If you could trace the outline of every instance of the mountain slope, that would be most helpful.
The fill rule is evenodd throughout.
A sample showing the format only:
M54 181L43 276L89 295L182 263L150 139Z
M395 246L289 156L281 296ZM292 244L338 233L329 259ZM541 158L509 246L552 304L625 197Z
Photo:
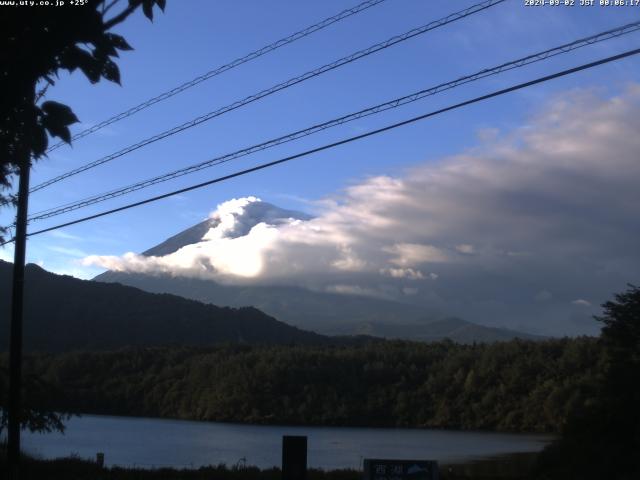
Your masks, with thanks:
M517 338L524 340L541 340L545 338L508 329L483 326L457 318L445 318L436 320L427 319L410 323L398 324L391 324L371 322L359 324L355 330L351 329L347 331L336 331L335 334L354 334L381 337L391 339L409 339L426 342L438 341L447 338L457 343L466 344L475 342L482 343L489 343L499 341L508 341Z
M160 293L168 293L207 303L234 307L253 306L291 325L329 335L340 332L348 335L351 331L344 331L344 325L353 326L363 322L376 322L399 323L410 321L428 314L424 308L391 301L360 296L318 292L299 287L287 286L233 286L223 285L211 280L165 275L150 275L110 271L97 276L95 280L103 282L115 282L136 287L149 292Z
M313 292L300 287L232 286L221 285L213 281L165 275L160 276L117 272L106 272L95 279L106 282L116 282L136 287L153 293L168 293L208 303L239 307L251 305L289 324L326 335L362 335L392 339L400 339L430 342L447 338L460 343L507 341L515 338L538 340L544 338L508 329L483 326L457 318L439 318L436 313L425 317L425 309L415 306L359 296Z
M44 351L112 349L127 346L142 346L175 344L188 345L208 345L224 342L234 342L258 344L316 344L328 342L327 338L289 326L254 308L222 308L166 294L153 294L128 286L80 280L72 277L52 274L31 263L26 269L24 336L26 349ZM8 323L12 264L0 260L0 350L7 349L9 327Z
M241 220L237 218L232 230L225 233L229 238L233 238L246 235L252 227L261 222L265 222L271 225L279 225L291 219L306 220L313 218L309 215L298 211L283 209L267 202L251 202L244 206ZM223 221L219 218L210 218L184 230L142 253L145 256L162 256L170 254L185 246L199 242L211 228L215 228Z

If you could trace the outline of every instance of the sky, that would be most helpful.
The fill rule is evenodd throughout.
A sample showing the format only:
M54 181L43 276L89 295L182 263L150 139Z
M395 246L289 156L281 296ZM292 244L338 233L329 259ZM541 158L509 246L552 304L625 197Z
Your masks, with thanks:
M29 238L28 260L55 272L89 279L107 268L200 275L204 264L216 281L302 284L314 289L376 296L439 307L474 321L550 334L592 333L599 304L638 279L640 256L634 247L640 232L637 217L640 144L633 127L640 111L640 59L634 57L493 99L256 173L131 210ZM640 19L640 9L628 7L526 7L523 1L510 1L354 62L31 195L29 212L36 212L198 162L489 67ZM62 74L46 98L71 105L81 121L76 132L234 59L358 3L354 1L173 1L151 23L139 13L117 29L136 50L121 54L122 87L105 81L93 86L80 74ZM33 185L270 86L473 4L469 1L390 0L217 77L67 147L59 148L34 166ZM31 225L39 229L209 179L373 129L543 75L640 46L639 32L451 90L424 100L82 210ZM210 216L226 220L193 249L149 263L133 255ZM255 228L243 235L233 234L234 225L246 216L247 205L261 202L313 214L315 219L255 223ZM0 222L10 223L13 213L6 209L0 212ZM3 249L0 258L11 259L11 248Z

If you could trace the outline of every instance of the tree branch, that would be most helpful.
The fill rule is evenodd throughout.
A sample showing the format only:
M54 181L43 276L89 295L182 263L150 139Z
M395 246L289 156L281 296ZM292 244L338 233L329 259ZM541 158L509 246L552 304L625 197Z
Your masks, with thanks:
M124 10L120 13L108 21L104 23L104 31L110 30L114 26L121 23L125 20L140 6L141 2L137 0L137 2L129 6Z
M36 103L42 99L45 96L48 89L49 85L47 84L38 92L35 99L35 103Z
M103 17L107 14L109 10L117 4L121 0L112 0L110 4L109 2L109 5L106 5L106 0L105 0L103 4L103 8L102 13Z

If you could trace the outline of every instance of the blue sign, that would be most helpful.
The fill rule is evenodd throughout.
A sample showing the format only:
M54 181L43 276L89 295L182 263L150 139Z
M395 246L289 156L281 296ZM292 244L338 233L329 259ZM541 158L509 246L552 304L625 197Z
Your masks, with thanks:
M364 480L439 480L439 474L437 461L419 460L400 460L378 459L364 459Z

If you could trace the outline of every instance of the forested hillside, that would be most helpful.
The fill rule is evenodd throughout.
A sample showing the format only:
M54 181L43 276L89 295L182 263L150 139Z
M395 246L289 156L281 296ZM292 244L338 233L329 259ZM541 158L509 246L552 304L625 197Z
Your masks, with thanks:
M182 348L129 349L113 352L29 356L25 368L66 393L65 397L50 395L47 406L61 410L91 413L168 417L203 420L287 424L405 426L552 432L558 431L571 411L590 401L593 382L600 370L597 340L589 338L540 341L515 341L485 345L459 345L448 341L430 344L397 341L355 346L222 346L208 349Z
M292 327L269 316L254 308L222 308L167 294L153 294L128 286L80 280L69 276L55 275L31 264L26 268L24 337L27 350L55 352L73 350L117 349L128 346L171 345L211 345L223 342L254 343L287 343L316 344L325 342L328 338ZM8 324L11 271L11 264L0 261L0 351L7 350L9 328Z

